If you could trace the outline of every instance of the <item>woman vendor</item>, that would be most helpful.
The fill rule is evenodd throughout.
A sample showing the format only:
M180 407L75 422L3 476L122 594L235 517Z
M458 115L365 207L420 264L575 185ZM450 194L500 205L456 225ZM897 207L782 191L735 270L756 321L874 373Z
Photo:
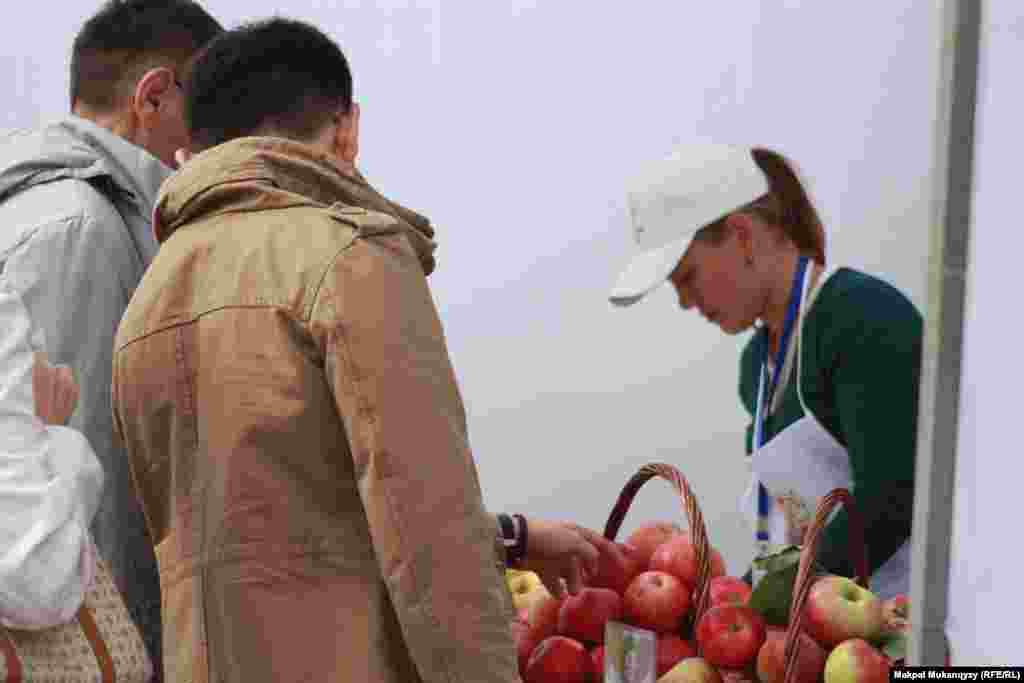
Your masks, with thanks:
M751 418L746 434L753 479L744 503L755 519L759 555L784 543L801 543L819 499L834 488L849 488L864 519L871 588L883 598L909 592L910 552L918 398L923 323L920 313L903 293L878 277L854 269L826 265L824 228L793 166L774 150L718 145L696 145L679 148L671 156L649 166L628 195L636 253L609 295L613 304L630 305L664 282L672 282L683 310L695 309L729 336L754 330L739 360L739 395ZM848 541L848 513L841 509L826 526L819 545L818 562L829 572L853 577Z

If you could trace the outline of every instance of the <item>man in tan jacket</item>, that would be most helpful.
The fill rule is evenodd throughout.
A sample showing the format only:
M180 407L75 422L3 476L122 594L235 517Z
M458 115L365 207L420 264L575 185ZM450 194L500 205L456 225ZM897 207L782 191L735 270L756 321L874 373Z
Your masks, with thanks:
M576 592L611 543L577 526L516 518L503 536L485 508L468 440L464 409L426 277L433 269L433 231L427 219L380 196L355 169L359 114L345 57L331 40L309 25L278 19L242 27L215 40L194 66L185 102L195 156L162 187L153 222L161 248L130 303L116 339L113 390L115 422L125 443L157 553L164 601L166 680L254 683L287 681L501 683L519 680L510 622L514 611L503 579L504 535L524 567L538 571L555 592Z

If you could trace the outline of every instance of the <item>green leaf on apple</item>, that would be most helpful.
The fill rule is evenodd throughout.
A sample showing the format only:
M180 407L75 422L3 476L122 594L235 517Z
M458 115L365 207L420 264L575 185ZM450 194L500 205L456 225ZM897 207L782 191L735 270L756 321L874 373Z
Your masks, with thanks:
M799 567L798 562L787 567L769 572L762 578L748 600L748 606L759 612L769 624L784 626L788 623L794 587Z
M908 632L904 630L886 632L880 639L877 644L879 648L891 661L895 662L905 660L907 655L908 643Z
M754 560L753 564L756 569L766 572L748 600L748 605L760 613L769 624L784 626L788 623L794 588L799 568L801 550L800 546L791 545L780 548L776 553Z
M796 545L789 545L781 548L776 552L760 558L755 558L752 563L755 568L770 573L788 568L791 564L799 564L801 547Z

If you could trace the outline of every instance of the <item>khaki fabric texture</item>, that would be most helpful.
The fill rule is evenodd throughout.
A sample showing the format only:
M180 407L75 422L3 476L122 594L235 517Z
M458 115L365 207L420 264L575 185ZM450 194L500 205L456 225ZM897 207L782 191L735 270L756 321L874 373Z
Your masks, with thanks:
M166 677L172 681L268 683L282 681L451 682L518 681L515 647L509 627L514 611L503 577L494 517L486 511L467 435L465 412L426 275L434 269L433 231L427 219L384 198L361 177L347 177L308 146L275 138L243 138L199 154L163 186L153 226L162 246L126 311L115 344L113 406L157 552L162 588Z

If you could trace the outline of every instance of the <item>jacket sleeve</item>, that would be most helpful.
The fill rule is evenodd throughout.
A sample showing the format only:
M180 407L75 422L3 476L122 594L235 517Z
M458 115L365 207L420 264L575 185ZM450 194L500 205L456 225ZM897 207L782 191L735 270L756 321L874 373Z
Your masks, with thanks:
M105 477L104 495L90 528L96 548L120 590L133 619L140 627L150 652L160 653L160 586L154 552L132 481L127 456L114 434L111 403L111 374L114 340L121 318L145 267L127 223L109 197L82 181L53 182L65 196L65 218L49 219L22 231L30 237L9 254L2 274L20 294L33 323L44 331L45 349L51 362L70 365L81 388L78 404L68 426L84 435L101 463ZM36 216L17 215L27 226Z
M42 225L33 231L32 237L10 255L4 267L4 276L21 296L32 320L44 333L46 350L52 362L68 364L73 368L81 388L81 399L70 424L84 433L102 459L115 450L111 420L110 378L114 337L122 315L141 275L141 265L124 221L111 204L90 187L82 201L82 213Z
M103 470L85 438L77 430L45 425L35 416L32 383L33 350L30 335L31 324L19 296L4 284L0 284L0 409L0 605L0 623L7 627L34 629L50 627L69 621L79 608L95 573L95 552L88 529L99 502L103 481Z
M313 326L325 354L325 369L349 442L359 486L379 564L411 655L424 682L435 683L519 681L515 647L509 626L514 612L496 555L496 519L486 512L466 431L465 415L437 313L422 268L405 236L396 233L357 239L333 261L316 298Z
M912 526L917 419L923 322L912 303L894 290L883 290L881 297L873 290L862 292L854 290L846 294L850 308L836 318L824 334L822 348L829 348L831 383L840 431L838 438L847 446L853 482L852 493L865 522L865 538L868 550L869 572L874 573L909 538ZM826 528L822 538L819 561L829 571L848 576L855 572L849 557L849 520L845 510L841 510Z
M2 274L21 297L34 326L40 328L50 362L70 365L80 386L80 399L68 425L82 432L98 456L105 471L108 489L93 529L96 542L116 578L135 573L138 567L120 567L108 551L115 547L148 546L148 540L140 537L143 522L134 500L127 460L114 434L110 393L114 338L122 316L142 274L143 266L124 219L106 197L87 184L67 182L63 190L75 197L74 210L65 218L48 221L30 231L32 236L8 256Z

